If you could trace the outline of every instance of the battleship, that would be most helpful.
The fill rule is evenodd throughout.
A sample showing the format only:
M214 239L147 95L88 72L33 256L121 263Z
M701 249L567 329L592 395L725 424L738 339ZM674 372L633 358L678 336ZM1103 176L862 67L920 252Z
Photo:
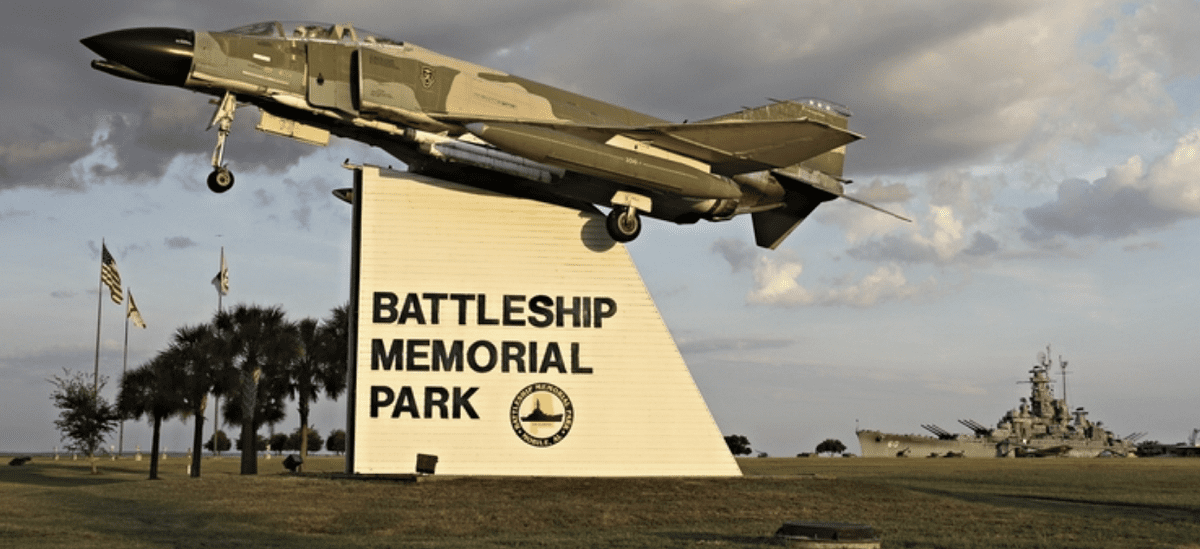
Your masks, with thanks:
M1022 397L1020 406L1008 411L993 429L973 420L959 420L960 424L972 431L967 434L953 433L936 425L921 425L934 436L914 434L891 434L873 430L856 430L864 457L1032 457L1055 456L1069 457L1134 456L1136 441L1147 434L1139 432L1122 438L1103 428L1102 422L1089 420L1083 407L1070 411L1066 397L1066 362L1059 358L1059 364L1063 374L1063 398L1055 398L1051 380L1052 361L1048 351L1039 353L1038 362L1030 372L1031 396L1027 399Z

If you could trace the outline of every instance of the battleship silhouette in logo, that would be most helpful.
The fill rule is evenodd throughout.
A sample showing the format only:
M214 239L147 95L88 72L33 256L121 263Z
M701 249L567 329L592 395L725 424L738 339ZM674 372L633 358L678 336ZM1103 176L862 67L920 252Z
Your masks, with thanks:
M547 414L540 408L540 399L535 399L535 408L531 413L524 417L520 418L522 422L561 422L564 414L555 414L553 415Z
M535 447L549 447L559 443L568 434L575 422L575 413L573 404L570 398L561 388L549 383L534 383L520 390L513 400L510 410L510 424L515 434L524 442ZM532 398L535 406L530 411L527 401ZM542 398L548 399L544 408Z

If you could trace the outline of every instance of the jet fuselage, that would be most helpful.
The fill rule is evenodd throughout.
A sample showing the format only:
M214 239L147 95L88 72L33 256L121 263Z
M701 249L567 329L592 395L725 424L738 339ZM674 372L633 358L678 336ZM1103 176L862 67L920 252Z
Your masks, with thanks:
M226 140L237 104L254 104L263 113L257 129L319 145L331 135L357 140L384 149L418 172L503 192L581 208L612 207L608 229L617 241L632 240L640 229L639 213L678 223L727 219L742 213L753 213L758 244L773 248L820 203L842 196L844 145L860 137L846 129L848 110L820 100L785 101L693 123L677 124L343 25L267 22L217 33L168 28L123 29L81 40L104 59L92 62L95 69L131 80L181 87L222 98L210 125L220 129L208 186L219 193L231 187L234 178L222 160Z

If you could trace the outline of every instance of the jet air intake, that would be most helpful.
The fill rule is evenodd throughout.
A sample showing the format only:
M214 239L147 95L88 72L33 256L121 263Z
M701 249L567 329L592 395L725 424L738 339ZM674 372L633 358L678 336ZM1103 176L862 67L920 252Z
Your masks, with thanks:
M156 27L126 29L109 32L82 39L81 43L105 59L101 61L94 61L92 66L98 70L132 80L168 85L183 86L191 70L194 48L194 30Z

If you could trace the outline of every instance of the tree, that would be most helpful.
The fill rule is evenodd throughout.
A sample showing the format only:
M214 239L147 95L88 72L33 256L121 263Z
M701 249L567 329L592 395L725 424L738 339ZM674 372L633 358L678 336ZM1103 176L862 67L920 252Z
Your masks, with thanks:
M199 478L201 471L201 448L203 440L203 430L209 393L217 389L228 376L217 354L217 337L214 328L209 324L180 328L175 333L171 349L177 367L182 369L181 384L178 388L186 413L191 415L194 420L192 463L189 474L194 478ZM228 449L228 440L226 440L223 449ZM205 445L211 449L212 445Z
M173 415L182 413L186 409L180 388L185 377L178 366L178 358L174 352L168 350L159 353L149 362L124 374L121 381L121 387L117 402L117 407L122 417L129 419L137 419L145 416L149 418L153 427L149 479L157 481L161 428L163 420Z
M265 423L279 421L283 418L282 400L288 388L286 366L296 358L298 346L295 327L286 321L282 308L239 304L231 309L219 312L214 321L219 339L219 355L238 373L239 381L229 395L226 417L228 423L240 423L241 474L257 474L257 428Z
M54 422L62 435L62 440L67 441L69 450L83 453L89 458L93 475L98 473L95 452L116 427L120 419L117 409L99 395L99 390L104 387L106 379L93 380L81 372L71 373L65 369L62 376L54 376L49 380L56 388L51 395L56 407L60 409L59 419Z
M734 456L743 455L748 455L752 453L751 447L747 437L740 435L731 435L729 436L725 436L724 438L731 452Z
M348 367L349 343L349 302L334 308L330 312L330 316L322 321L322 340L327 344L322 348L326 355L325 359L329 362L340 363L340 368L343 374L343 380L345 380Z
M296 451L303 451L307 448L314 448L314 451L320 449L324 441L320 434L311 426L303 430L307 437L307 441L302 441L302 430L298 429L294 431L287 437L288 441L286 447L287 450Z
M269 448L269 439L257 433L254 433L255 449L265 449ZM240 437L236 442L236 449L244 453L246 447L243 443L243 441Z
M289 435L282 433L275 433L268 439L268 446L269 450L279 455L284 451L289 449Z
M834 454L838 454L846 450L846 446L839 440L835 439L827 439L817 445L816 450L817 454L825 453Z
M346 450L346 434L344 430L338 429L332 431L326 441L326 450L337 453L339 455L343 454Z
M288 367L289 393L297 401L300 425L297 437L302 464L307 457L309 442L316 433L309 433L310 404L316 401L322 389L331 399L336 399L346 388L346 378L348 318L347 310L345 306L332 309L330 318L320 323L312 318L305 318L296 323L296 332L299 344L297 357ZM320 449L320 441L314 448ZM320 440L320 436L316 434L316 440Z
M232 444L224 431L217 429L207 442L204 443L204 448L215 453L223 451L227 451L232 448ZM216 442L215 449L214 446L214 438Z

